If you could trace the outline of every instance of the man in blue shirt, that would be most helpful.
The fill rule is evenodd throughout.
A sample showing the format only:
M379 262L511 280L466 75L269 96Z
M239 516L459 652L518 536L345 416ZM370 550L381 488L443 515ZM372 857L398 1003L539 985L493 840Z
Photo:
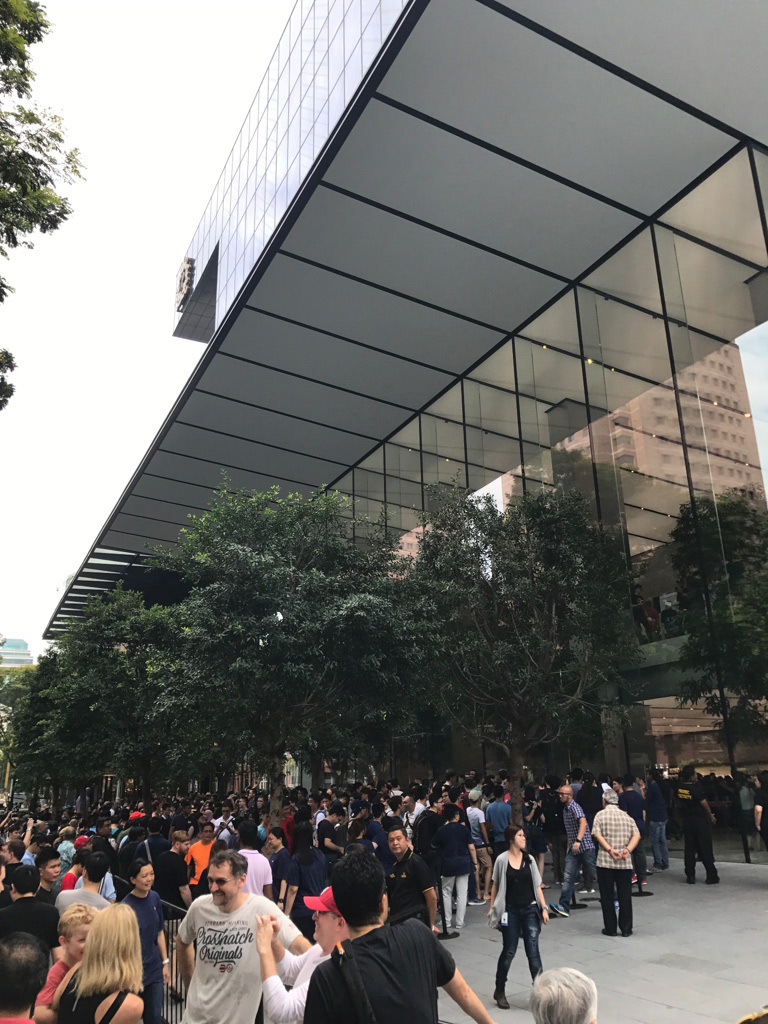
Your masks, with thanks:
M550 911L558 916L569 917L574 890L580 866L584 868L586 887L592 890L595 886L597 874L596 869L597 852L591 834L584 811L574 800L570 785L563 785L557 790L563 809L563 820L567 836L567 850L560 902L550 905ZM572 907L580 909L587 905L574 903Z
M509 845L504 836L504 832L512 817L511 804L504 801L504 789L502 785L495 785L494 790L494 799L485 810L486 820L490 827L492 833L491 837L496 857L508 851Z
M640 836L640 840L632 852L634 872L633 882L638 881L643 885L647 885L647 863L643 840L646 833L646 819L645 800L634 788L634 778L631 773L626 773L622 780L622 791L619 795L618 800L619 808L635 820Z

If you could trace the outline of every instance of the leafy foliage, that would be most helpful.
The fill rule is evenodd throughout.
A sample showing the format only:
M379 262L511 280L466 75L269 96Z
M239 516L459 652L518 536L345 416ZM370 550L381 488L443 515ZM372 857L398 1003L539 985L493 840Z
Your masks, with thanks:
M707 713L717 719L732 761L736 742L764 738L768 723L768 633L765 612L768 589L768 515L737 494L728 494L715 500L698 498L695 506L684 504L672 535L675 544L672 559L678 575L678 586L684 608L687 637L680 660L686 673L680 696L680 704L701 704Z
M55 651L40 659L33 686L11 717L18 774L78 787L110 768L124 777L142 778L145 797L149 795L153 779L164 778L167 772L167 737L170 724L157 700L165 665L173 646L172 610L160 607L146 608L141 595L118 587L109 596L89 600L83 621L73 623L58 641Z
M282 498L277 487L262 493L223 489L212 509L194 520L182 534L177 552L159 555L160 564L181 574L193 588L180 608L181 642L177 668L164 698L196 724L201 741L209 746L216 740L241 759L261 764L275 784L281 784L286 751L315 750L320 742L329 755L360 743L368 729L376 733L407 721L412 711L423 660L422 622L409 613L404 562L382 536L363 546L350 542L352 505L339 494L319 492L306 499L294 493Z
M61 118L49 111L36 109L31 103L12 102L29 98L34 77L30 66L29 47L43 38L49 27L43 8L36 0L0 0L0 255L6 258L11 250L20 246L32 247L28 237L36 231L47 233L56 230L72 212L69 201L57 192L59 185L70 183L82 172L77 150L66 148ZM0 410L6 406L14 390L5 374L14 369L13 357L5 349L0 354ZM12 289L5 278L0 275L0 303L4 300Z
M514 773L535 746L567 735L577 714L597 709L607 685L619 679L619 663L631 661L635 652L627 612L629 580L623 556L591 519L585 500L577 492L529 494L501 513L491 498L477 499L459 490L442 497L424 532L414 574L433 599L441 632L434 691L436 700L460 728L498 746L510 760Z

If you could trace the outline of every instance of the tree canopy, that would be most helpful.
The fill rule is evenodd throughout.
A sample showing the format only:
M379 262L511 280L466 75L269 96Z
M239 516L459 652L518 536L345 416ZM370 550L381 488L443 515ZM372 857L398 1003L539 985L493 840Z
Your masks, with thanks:
M525 757L538 745L566 736L576 717L586 710L596 711L609 684L619 679L619 663L632 661L635 649L628 620L629 579L624 558L613 542L592 520L585 499L575 491L530 493L501 512L490 497L479 498L458 490L438 495L437 509L427 520L413 572L434 602L440 637L434 677L434 697L460 729L497 746L509 760L513 773L519 774Z
M49 28L44 9L36 0L0 0L0 255L7 258L9 251L20 246L31 247L30 236L37 231L48 233L58 228L71 212L70 202L57 191L61 185L71 183L82 171L77 150L66 148L61 118L49 111L37 109L29 100L34 79L30 59L30 47L43 39ZM0 352L0 409L5 407L15 390L7 376L16 367L11 353L3 348ZM0 302L4 301L12 287L0 274Z
M680 696L681 704L699 704L719 722L722 737L728 747L731 764L735 766L735 744L764 737L768 728L768 626L765 615L765 600L768 595L768 514L738 494L732 493L683 504L672 537L675 543L672 559L676 569L687 637L680 659L685 675Z
M383 533L364 543L352 543L352 505L342 495L320 491L307 498L292 493L282 498L277 487L263 493L221 489L214 506L183 530L176 550L159 558L160 564L181 574L193 589L180 607L180 649L167 698L210 744L217 740L243 761L261 764L275 787L282 785L286 752L323 750L329 754L361 747L368 737L404 724L413 713L425 649L418 634L424 622L408 611L406 565Z

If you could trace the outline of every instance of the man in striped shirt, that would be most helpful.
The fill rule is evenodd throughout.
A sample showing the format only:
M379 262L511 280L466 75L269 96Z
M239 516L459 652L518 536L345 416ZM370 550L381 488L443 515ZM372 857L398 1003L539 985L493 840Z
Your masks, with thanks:
M569 917L574 890L580 867L584 869L586 885L588 889L593 889L596 881L596 850L584 812L580 805L575 802L571 786L563 784L557 791L563 810L563 819L568 839L565 867L560 902L552 904L550 908L551 912L562 917ZM584 906L573 902L573 908L580 908Z

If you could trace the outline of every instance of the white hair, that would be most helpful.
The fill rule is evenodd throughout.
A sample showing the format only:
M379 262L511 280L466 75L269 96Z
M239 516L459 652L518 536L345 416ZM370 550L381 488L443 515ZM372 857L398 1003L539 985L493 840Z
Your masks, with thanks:
M530 1009L537 1024L589 1024L596 1019L598 997L597 988L591 979L579 971L571 968L554 968L539 974L534 983L530 1000Z

